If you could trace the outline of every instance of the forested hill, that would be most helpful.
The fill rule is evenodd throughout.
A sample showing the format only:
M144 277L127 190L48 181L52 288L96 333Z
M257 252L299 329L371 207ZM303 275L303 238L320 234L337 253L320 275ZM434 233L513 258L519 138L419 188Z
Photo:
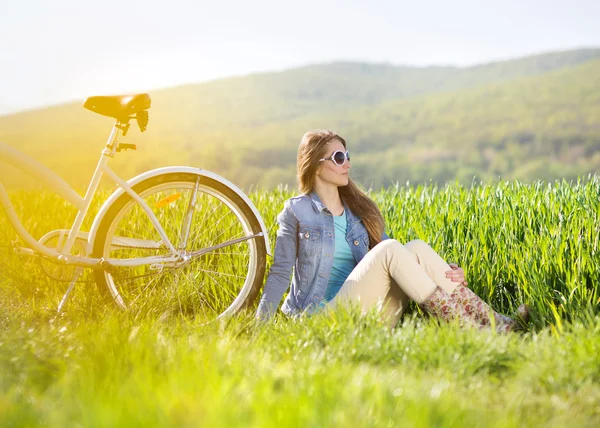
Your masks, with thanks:
M120 155L115 161L116 169L125 176L167 164L189 164L216 171L247 189L253 185L271 187L279 183L294 183L294 167L297 145L302 134L308 129L325 128L336 130L346 138L353 154L354 177L365 185L387 185L394 182L444 181L518 177L522 179L572 177L596 171L600 165L600 48L546 54L466 68L448 67L415 68L380 64L338 63L315 65L274 73L263 73L149 92L153 100L148 130L144 135L133 129L126 141L138 144L138 151ZM54 169L80 189L88 181L112 121L82 109L80 102L0 117L0 140L15 146Z

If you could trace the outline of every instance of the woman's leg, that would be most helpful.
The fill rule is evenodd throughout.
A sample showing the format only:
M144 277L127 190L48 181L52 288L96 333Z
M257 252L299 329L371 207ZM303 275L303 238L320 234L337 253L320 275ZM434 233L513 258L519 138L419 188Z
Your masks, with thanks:
M475 325L482 327L486 327L491 325L491 317L493 317L497 330L502 331L507 331L513 329L517 326L518 322L507 316L496 312L486 303L477 296L473 291L461 284L447 280L444 273L452 268L426 243L421 240L413 240L404 245L415 255L417 261L432 279L450 295L452 299L458 303L464 312L464 314L472 319ZM520 313L519 316L526 319L528 314L523 314L523 309L519 308Z
M409 297L432 315L447 320L459 318L462 323L482 327L490 324L489 320L490 314L494 315L498 330L503 331L513 329L517 322L495 312L469 289L446 278L445 273L450 267L429 245L419 240L411 241L405 246L394 240L386 240L371 250L355 268L331 303L332 307L350 302L357 302L364 312L375 306L390 325L394 326L408 305Z
M427 310L444 319L448 320L462 316L461 310L449 298L445 288L451 289L456 286L452 281L445 277L444 272L435 272L434 278L444 286L437 284L428 273L426 268L419 264L418 257L406 247L395 240L385 240L372 249L355 268L351 273L334 299L329 303L334 307L340 304L357 302L365 312L374 307L379 310L391 326L395 325L402 314L406 310L408 299L414 300L418 304L429 303ZM445 304L444 310L437 311L433 308ZM437 270L432 264L429 269Z
M384 298L380 309L381 317L388 322L389 326L395 326L409 306L410 299L406 293L393 281L392 282L389 292Z
M446 272L451 270L451 268L446 261L441 258L427 243L418 239L409 242L403 245L413 254L418 264L422 267L430 278L439 286L445 290L448 294L452 294L455 290L458 284L445 276Z

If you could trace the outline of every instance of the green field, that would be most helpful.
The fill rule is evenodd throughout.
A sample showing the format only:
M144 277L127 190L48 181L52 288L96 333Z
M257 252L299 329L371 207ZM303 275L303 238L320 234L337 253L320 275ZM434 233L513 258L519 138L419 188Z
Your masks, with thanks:
M531 426L599 426L600 418L600 177L593 176L577 182L499 182L469 186L395 186L371 194L382 210L391 235L402 242L417 238L427 241L448 260L465 267L470 287L498 310L509 314L522 302L533 306L533 318L528 332L501 336L489 332L459 329L457 325L440 325L413 307L396 328L390 331L372 314L362 317L350 310L293 321L278 317L274 323L258 325L250 314L204 326L195 318L121 312L106 304L91 281L79 284L64 313L55 319L54 311L66 284L47 279L37 260L24 259L0 247L0 426L492 426L496 427ZM18 211L37 238L50 229L68 226L75 212L48 194L21 191L10 193ZM274 217L293 190L283 188L250 194L266 222L273 243L275 234ZM0 214L0 246L8 245L16 237Z

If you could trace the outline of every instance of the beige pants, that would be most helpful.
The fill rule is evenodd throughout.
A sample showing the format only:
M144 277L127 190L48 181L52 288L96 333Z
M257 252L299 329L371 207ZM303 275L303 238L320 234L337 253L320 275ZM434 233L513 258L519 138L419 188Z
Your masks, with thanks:
M382 242L373 248L359 263L350 274L338 293L330 303L332 309L339 305L358 304L364 312L373 308L377 309L385 320L390 326L394 326L408 307L409 298L420 304L433 294L438 285L451 295L458 284L445 277L445 272L451 270L450 266L425 242L420 240L411 241L404 245L395 240L390 239Z

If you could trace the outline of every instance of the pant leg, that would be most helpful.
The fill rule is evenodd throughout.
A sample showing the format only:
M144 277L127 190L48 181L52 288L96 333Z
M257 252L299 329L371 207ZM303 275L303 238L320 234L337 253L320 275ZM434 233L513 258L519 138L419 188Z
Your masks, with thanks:
M383 315L392 315L393 319L387 319L391 323L397 321L406 308L409 299L421 303L431 296L436 290L436 284L417 261L417 257L403 245L397 241L389 239L382 242L372 249L353 270L330 305L334 307L340 304L347 304L358 303L364 312L374 307L383 312ZM391 289L396 286L400 291Z
M424 241L418 239L409 242L403 245L414 255L415 259L433 281L444 290L451 295L459 284L445 277L445 272L451 270L450 266ZM401 317L408 307L410 299L394 281L388 294L385 298L383 303L382 314L383 318L390 321L391 325L396 325Z
M450 266L424 241L418 239L406 243L405 246L415 257L417 262L425 271L430 278L439 286L445 290L448 294L452 294L459 284L445 277L445 272L451 270Z
M389 292L384 298L379 310L383 319L392 327L396 325L409 306L410 299L393 280Z

